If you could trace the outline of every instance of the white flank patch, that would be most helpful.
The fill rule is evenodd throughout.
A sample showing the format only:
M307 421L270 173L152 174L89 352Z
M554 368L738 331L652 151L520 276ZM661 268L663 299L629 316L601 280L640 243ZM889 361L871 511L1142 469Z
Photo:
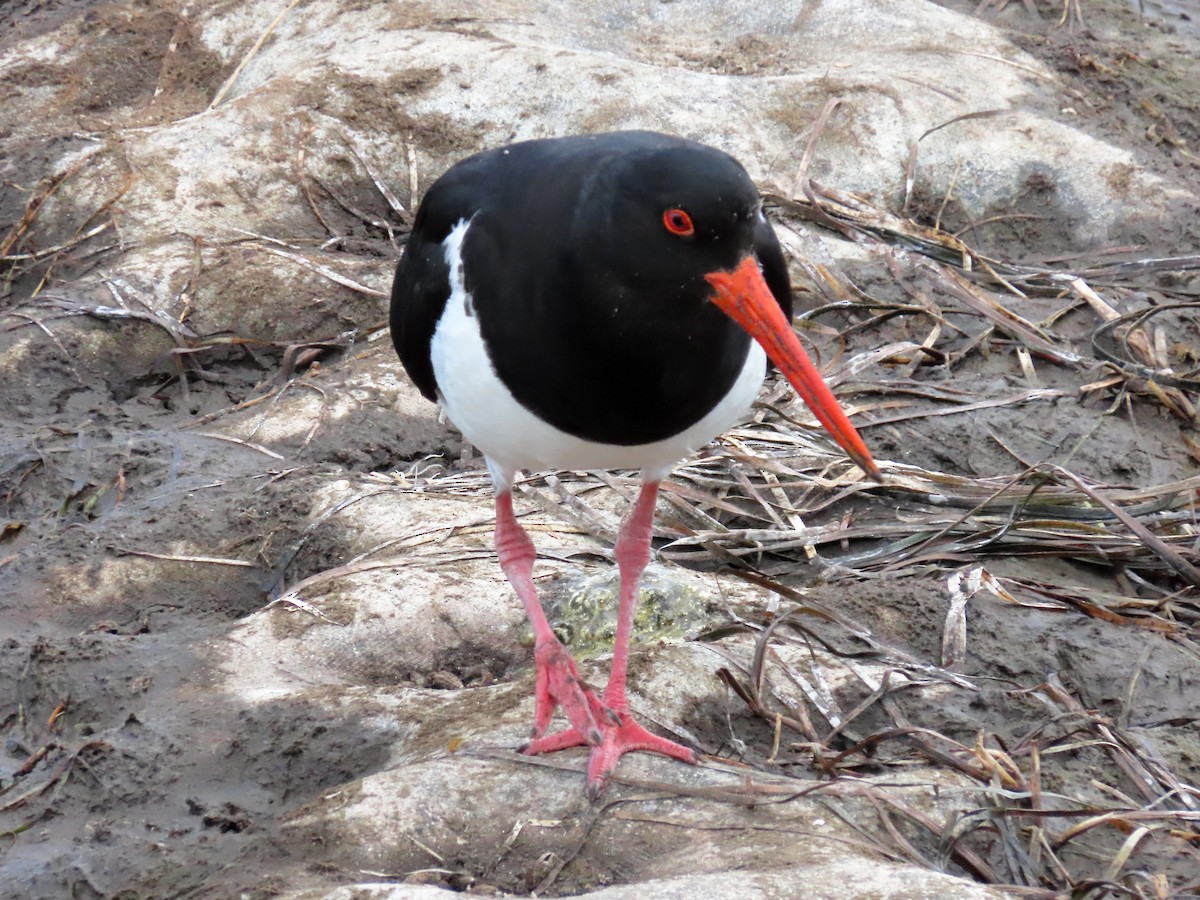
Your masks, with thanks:
M652 477L663 477L671 467L741 419L755 399L766 373L766 354L756 341L751 341L747 359L731 390L705 417L680 434L654 443L626 446L592 442L568 434L541 420L517 401L496 375L480 332L478 316L467 313L473 304L463 280L461 246L470 221L460 221L443 242L450 271L451 293L432 340L432 361L442 406L451 421L467 439L488 457L493 476L507 483L518 469L542 470L643 469Z

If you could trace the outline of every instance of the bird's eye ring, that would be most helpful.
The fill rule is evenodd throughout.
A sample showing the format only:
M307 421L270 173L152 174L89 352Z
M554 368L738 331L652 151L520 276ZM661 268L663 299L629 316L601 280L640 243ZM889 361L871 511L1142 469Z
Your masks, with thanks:
M672 234L683 237L691 237L696 231L691 217L685 210L678 208L671 208L663 211L662 220L665 228Z

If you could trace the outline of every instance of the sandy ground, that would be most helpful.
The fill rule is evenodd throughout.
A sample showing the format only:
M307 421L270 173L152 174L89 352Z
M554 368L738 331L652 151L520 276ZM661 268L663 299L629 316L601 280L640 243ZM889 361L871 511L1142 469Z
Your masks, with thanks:
M478 462L396 374L386 338L334 346L209 340L200 366L180 385L167 336L146 337L138 322L109 317L90 326L135 342L160 340L163 364L151 373L96 351L85 329L26 362L0 417L0 734L0 897L273 896L303 886L314 891L375 875L306 818L335 792L394 763L393 744L416 722L373 699L376 722L363 709L290 698L245 704L221 691L209 652L290 585L347 563L373 536L313 527L332 477L408 499L412 485L465 476L461 491L479 515L468 549L485 566L488 511ZM1021 785L995 774L995 788L1028 789L1030 743L1055 750L1042 758L1039 790L1090 804L1179 810L1181 819L1125 819L1078 854L1062 850L1073 878L1104 881L1114 859L1143 823L1155 830L1129 847L1134 861L1120 873L1129 896L1179 896L1200 884L1195 815L1200 767L1200 668L1196 651L1197 585L1147 550L1092 552L1082 524L1076 553L970 531L958 545L840 577L781 552L759 560L761 573L868 630L895 651L936 666L945 656L947 572L970 565L1027 589L1020 607L987 595L970 606L969 641L951 669L977 679L971 691L896 694L890 707L870 706L829 750L849 753L842 775L895 774L921 753L897 750L885 735L899 722L1020 759ZM1029 297L1020 312L1087 360L1071 366L1035 359L1032 378L1013 342L996 333L953 367L897 362L869 385L849 378L840 386L878 459L971 480L1017 475L1032 463L1057 463L1095 483L1152 490L1197 475L1195 421L1172 413L1144 383L1082 391L1112 374L1093 355L1094 312L1049 291ZM1019 45L1060 73L1064 89L1044 102L1073 109L1083 129L1133 151L1140 164L1200 191L1200 91L1194 39L1162 23L1144 24L1126 5L1082 3L1087 27L1056 29L1048 10L1036 21L1016 2L999 14ZM942 196L913 196L909 216L956 233L990 258L1079 268L1194 253L1200 241L1196 209L1181 204L1178 218L1086 249L1069 245L1055 219L1039 217L1053 188L1031 176L1023 198L988 225L970 220ZM320 686L332 669L354 670L358 685L405 685L501 716L519 706L531 683L528 654L514 630L493 642L462 641L415 664L372 654L275 660L299 679ZM633 866L572 833L560 844L511 842L485 865L483 850L427 860L424 881L461 889L567 894L632 880ZM778 741L771 719L736 700L694 702L679 723L707 754L767 774L814 773L811 754ZM834 310L819 316L827 358L928 337L932 321L913 312L877 318ZM845 496L811 491L811 526L926 516L929 497L859 485ZM914 264L896 271L870 255L841 262L844 279L877 300L915 308L946 287ZM0 46L27 39L83 15L104 29L107 4L22 1L0 9ZM353 398L331 427L321 412L297 419L291 437L273 444L255 433L277 402L236 409L256 397ZM112 97L134 95L142 82L97 54L79 76L79 102L102 118ZM47 149L32 145L10 162L0 203L0 236L19 219ZM150 57L173 25L152 20L109 35L110 51L141 59L161 80L162 60ZM1153 271L1122 282L1122 290L1159 300L1197 299L1190 272ZM197 55L171 95L183 114L222 83L224 69ZM1200 317L1185 309L1169 321L1169 351L1183 369L1197 365ZM366 227L344 243L369 268L390 272L396 248ZM312 619L280 608L256 621L281 641L310 633ZM938 347L959 348L982 329L978 317L949 313ZM721 602L709 601L687 632L713 642L730 620ZM827 559L887 548L888 538L868 531L862 539L820 546ZM1168 773L1153 783L1115 763L1114 744ZM974 850L1000 872L1003 844L972 832ZM810 630L844 651L857 647L850 633L828 622ZM717 568L712 555L677 551L669 559L706 574ZM3 285L3 304L31 291L33 274ZM837 697L848 710L870 695L860 685ZM924 835L910 860L946 850ZM946 392L974 408L945 416ZM548 846L569 862L547 876ZM735 511L715 514L733 528L751 521ZM1022 403L1010 399L1031 390L1059 393ZM634 679L651 680L653 663L635 663ZM1027 886L1052 891L1062 884L1031 876ZM449 566L437 571L443 585L465 576ZM956 857L946 868L985 880ZM587 567L596 568L602 542L593 540ZM70 281L71 262L53 276Z

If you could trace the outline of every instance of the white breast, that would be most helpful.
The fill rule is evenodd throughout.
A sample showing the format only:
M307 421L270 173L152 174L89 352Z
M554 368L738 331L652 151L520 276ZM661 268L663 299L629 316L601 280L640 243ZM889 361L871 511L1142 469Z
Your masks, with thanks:
M752 340L745 364L729 392L706 416L680 434L657 442L631 446L604 444L578 438L547 424L519 403L497 376L489 358L463 277L461 247L470 221L460 221L444 242L452 291L432 340L432 362L443 410L465 437L489 458L494 475L508 480L517 469L643 469L651 477L662 477L676 463L737 422L751 406L766 373L766 356L760 345Z

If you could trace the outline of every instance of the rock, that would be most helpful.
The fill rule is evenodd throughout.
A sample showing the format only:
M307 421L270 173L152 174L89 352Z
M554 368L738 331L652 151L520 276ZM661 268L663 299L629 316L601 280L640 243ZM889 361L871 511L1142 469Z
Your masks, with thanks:
M998 850L1002 815L976 831L1010 751L1029 778L1028 736L1068 718L1045 688L1052 671L1091 705L1069 721L1128 724L1127 736L1040 757L1048 778L1098 807L1138 793L1101 747L1150 747L1158 774L1195 761L1191 658L1164 634L1059 609L1030 611L981 594L973 603L962 677L938 669L951 557L867 579L808 560L804 527L852 527L884 509L906 527L930 512L905 492L775 482L826 505L812 514L739 488L702 500L714 466L731 472L749 452L738 435L663 491L659 537L676 542L761 505L798 533L792 558L746 551L745 558L794 591L785 600L724 571L686 571L671 560L730 561L674 548L661 560L704 616L686 635L660 635L633 653L630 684L637 713L707 754L698 768L631 754L599 806L584 802L578 750L535 761L512 752L529 734L532 678L521 610L493 559L491 497L479 460L405 379L384 331L391 274L421 193L449 164L481 148L524 138L639 127L677 132L728 149L770 193L803 197L806 178L971 238L973 245L1004 259L1058 257L1133 243L1153 257L1193 251L1200 236L1192 119L1195 47L1154 27L1070 38L1075 68L983 21L922 0L846 3L462 0L434 3L15 0L0 10L0 651L1 896L265 894L293 897L443 897L450 889L618 897L999 897L997 884L1037 881ZM1014 474L1068 445L1085 474L1151 484L1184 479L1194 466L1174 420L1139 399L1119 422L1079 393L1102 370L1088 355L1083 366L1037 370L1062 390L1058 403L880 424L867 438L906 463L970 474ZM923 311L932 291L908 255L789 219L786 242L806 307L862 295L890 310L861 341L938 349L962 321ZM532 479L517 496L540 552L538 579L605 580L609 534L626 509L625 484L565 475L556 483ZM1076 882L1099 879L1126 846L1129 867L1186 883L1187 846L1163 827L1125 845L1130 831L1093 827L1071 871ZM999 554L988 571L1056 584L1066 571L1089 599L1117 591L1117 569ZM857 371L890 396L861 403L869 415L887 416L944 383L912 359ZM1007 397L1028 375L1000 340L994 353L955 383L983 398ZM895 721L905 715L922 734L941 728L960 767L946 766ZM1034 322L1057 321L1068 299L1024 296L1021 308ZM806 332L839 368L844 338L819 324ZM1136 286L1158 297L1188 282L1182 269ZM1190 596L1160 573L1137 577L1181 604ZM582 662L583 677L604 681L604 653ZM781 639L757 657L755 639L770 622ZM819 298L818 267L845 293ZM1129 56L1097 57L1129 32ZM947 853L951 829L975 857ZM1090 319L1071 333L1087 354ZM1120 26L1131 13L1092 3ZM1004 781L1012 805L1032 796ZM1192 330L1171 331L1185 356ZM1179 794L1146 775L1158 798ZM795 606L797 630L777 624Z

